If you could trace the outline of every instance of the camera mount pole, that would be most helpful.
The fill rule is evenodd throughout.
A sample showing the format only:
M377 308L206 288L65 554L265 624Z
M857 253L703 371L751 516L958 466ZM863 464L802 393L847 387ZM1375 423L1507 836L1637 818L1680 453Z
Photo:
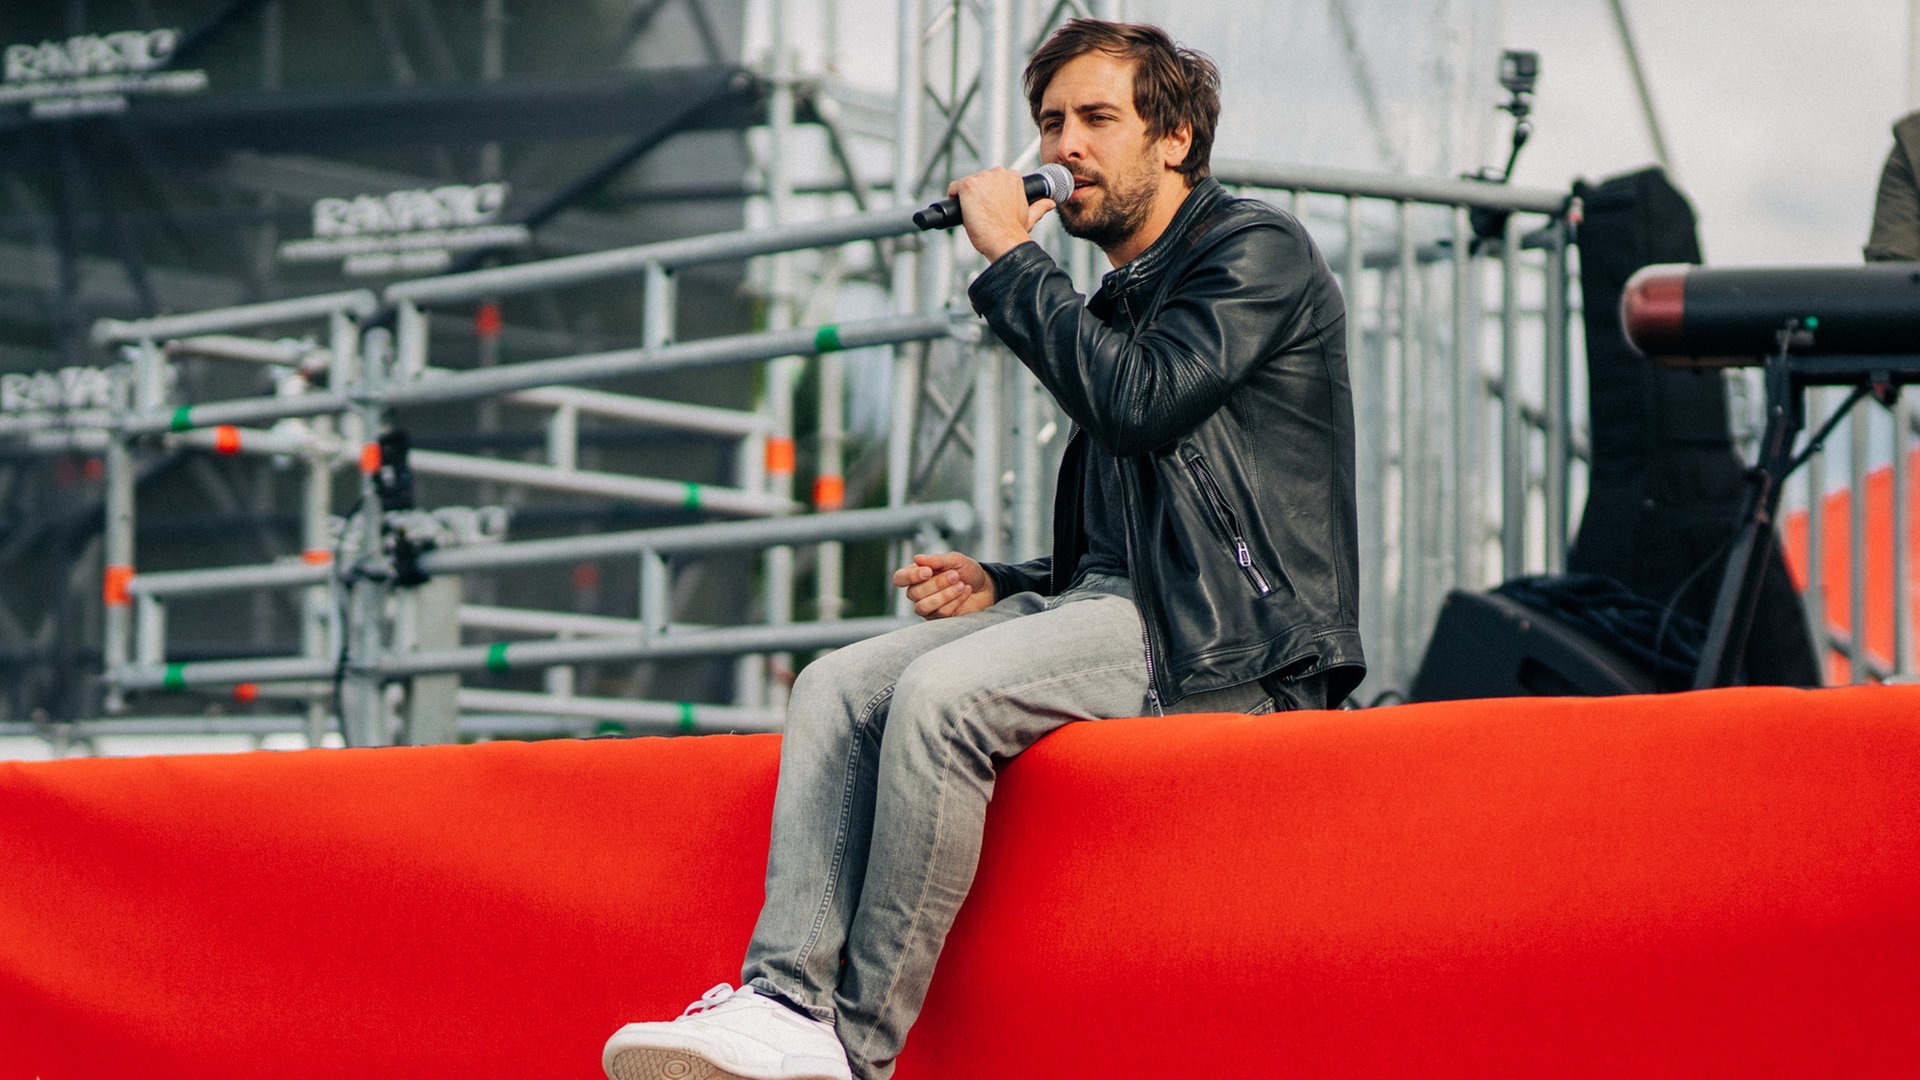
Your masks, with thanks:
M1509 100L1496 108L1511 115L1515 121L1508 158L1503 169L1496 173L1491 167L1483 167L1472 173L1463 174L1464 179L1499 185L1508 185L1519 154L1531 136L1531 96L1537 83L1539 72L1538 53L1521 50L1507 50L1500 59L1499 82L1509 94ZM1484 245L1503 237L1509 212L1476 206L1469 211L1469 223L1473 233L1472 248L1476 252Z

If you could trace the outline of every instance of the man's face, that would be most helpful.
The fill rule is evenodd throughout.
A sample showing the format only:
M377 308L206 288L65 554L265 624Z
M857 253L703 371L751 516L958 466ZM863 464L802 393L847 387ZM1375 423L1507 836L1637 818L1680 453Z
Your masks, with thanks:
M1042 93L1039 119L1042 161L1062 163L1075 177L1075 192L1059 210L1065 231L1110 251L1132 236L1152 214L1164 171L1160 139L1148 139L1145 120L1134 110L1134 63L1097 50L1075 57L1060 68Z

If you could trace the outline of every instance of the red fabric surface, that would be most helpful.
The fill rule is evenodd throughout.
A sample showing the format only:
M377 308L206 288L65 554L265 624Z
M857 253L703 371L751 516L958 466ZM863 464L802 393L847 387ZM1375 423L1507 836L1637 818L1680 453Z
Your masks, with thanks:
M1757 688L1653 699L1455 702L1353 713L1108 721L1063 729L1008 767L994 807L978 886L959 917L899 1080L1184 1075L1900 1075L1920 1061L1920 687L1814 690ZM713 982L733 979L758 904L778 749L774 736L750 736L0 765L0 1077L593 1077L604 1037L627 1019L671 1016Z
M1747 689L1654 698L1473 701L1304 717L1115 722L1064 729L1010 765L989 831L980 888L963 912L929 1001L929 1018L906 1052L949 1078L1003 1076L1007 1060L1034 1076L1606 1076L1913 1075L1920 1067L1920 687L1813 691Z
M775 736L662 739L76 761L0 767L0 1078L596 1077L601 1043L621 1023L643 1016L673 1016L714 982L736 979L761 892L778 748Z

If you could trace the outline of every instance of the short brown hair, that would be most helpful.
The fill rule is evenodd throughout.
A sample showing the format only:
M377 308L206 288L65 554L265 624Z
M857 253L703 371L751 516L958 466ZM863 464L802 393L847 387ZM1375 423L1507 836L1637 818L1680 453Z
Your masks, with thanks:
M1177 169L1191 186L1210 174L1210 152L1220 107L1218 69L1206 55L1176 44L1164 31L1155 26L1076 18L1058 28L1032 57L1024 71L1024 85L1034 122L1038 124L1043 93L1062 65L1095 49L1134 63L1134 109L1145 120L1147 137L1154 140L1178 129L1183 123L1191 126L1190 152Z

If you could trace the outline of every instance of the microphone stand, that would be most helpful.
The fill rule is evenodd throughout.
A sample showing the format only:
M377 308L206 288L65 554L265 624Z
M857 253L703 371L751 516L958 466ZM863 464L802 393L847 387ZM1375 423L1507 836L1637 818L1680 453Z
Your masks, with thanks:
M1886 367L1861 373L1856 359L1804 357L1795 360L1794 349L1812 347L1818 319L1788 319L1776 333L1777 349L1766 358L1764 374L1768 413L1756 464L1745 475L1749 486L1742 524L1729 553L1691 689L1732 686L1739 673L1768 564L1762 547L1773 531L1785 479L1821 449L1825 439L1861 398L1870 396L1887 405L1899 394L1895 371L1907 377L1919 373L1920 357L1890 358ZM1804 375L1864 375L1842 406L1834 411L1798 456L1792 451L1795 438L1805 425ZM1816 642L1816 657L1824 652Z

